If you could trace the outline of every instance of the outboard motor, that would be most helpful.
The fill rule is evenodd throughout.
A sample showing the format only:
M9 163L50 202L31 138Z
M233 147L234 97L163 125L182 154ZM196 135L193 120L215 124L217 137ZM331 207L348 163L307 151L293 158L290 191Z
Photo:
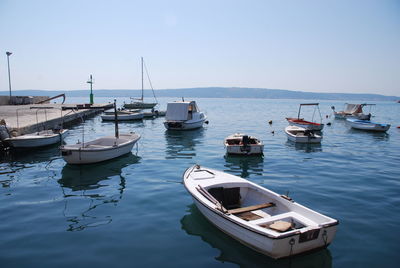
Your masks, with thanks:
M250 141L248 136L246 135L245 134L242 138L243 147L244 146L248 146L249 142Z
M5 139L10 137L10 135L5 122L6 121L2 120L0 122L0 140L3 141Z
M243 144L240 148L240 150L246 152L246 153L250 153L251 150L250 141L249 137L247 135L243 135L242 140L242 144Z

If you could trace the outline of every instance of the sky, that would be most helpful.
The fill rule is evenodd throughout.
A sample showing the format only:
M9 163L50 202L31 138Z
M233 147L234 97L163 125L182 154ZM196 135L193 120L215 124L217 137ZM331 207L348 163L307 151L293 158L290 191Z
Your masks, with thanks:
M400 0L343 0L309 1L247 0L151 1L57 0L0 0L0 91L8 91L7 57L5 51L11 51L10 61L12 89L78 90L88 88L87 80L92 73L95 82L94 89L141 89L140 56L144 58L154 89L165 89L204 87L246 87L296 90L314 92L373 93L387 95L400 95Z

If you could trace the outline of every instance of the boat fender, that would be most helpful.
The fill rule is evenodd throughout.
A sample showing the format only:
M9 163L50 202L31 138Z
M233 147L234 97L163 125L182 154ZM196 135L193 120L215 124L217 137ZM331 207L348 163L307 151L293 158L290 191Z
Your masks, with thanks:
M327 235L327 231L328 230L324 229L322 236L325 246L327 246L328 236Z
M291 257L293 252L293 246L295 243L295 239L293 238L292 237L289 241L290 248L290 252L289 257Z

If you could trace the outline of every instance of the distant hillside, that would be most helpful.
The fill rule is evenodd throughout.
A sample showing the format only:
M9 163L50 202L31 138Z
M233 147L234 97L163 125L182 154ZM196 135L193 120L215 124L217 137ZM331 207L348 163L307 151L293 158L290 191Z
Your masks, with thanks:
M400 97L394 96L388 96L376 94L363 94L341 93L318 93L286 90L274 89L252 88L236 88L214 87L209 87L205 88L193 88L171 89L156 90L155 92L157 97L193 97L216 98L255 98L278 99L301 99L336 100L345 100L349 101L353 100L368 101L395 101L400 99ZM63 92L66 93L67 97L81 97L88 96L89 92L88 90L60 90L56 91L52 90L20 90L13 92L13 95L27 96L36 96L40 95L53 96L57 95ZM97 97L127 97L131 96L136 97L140 97L140 90L114 90L110 89L106 90L95 89L93 94ZM145 90L145 97L151 97L153 93L149 90ZM0 91L0 95L9 95L8 91Z

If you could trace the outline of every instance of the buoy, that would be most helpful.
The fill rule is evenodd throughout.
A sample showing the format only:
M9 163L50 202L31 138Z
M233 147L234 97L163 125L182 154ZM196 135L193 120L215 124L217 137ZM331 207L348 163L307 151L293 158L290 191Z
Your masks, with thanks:
M331 126L331 122L329 122L328 121L327 126Z
M274 130L270 132L274 135L275 131L274 133Z
M272 120L270 120L267 122L271 125L272 124Z
M208 120L203 123L208 124L209 124L209 121Z
M330 116L326 115L326 119L327 118Z
M398 126L396 127L400 129L400 126Z

